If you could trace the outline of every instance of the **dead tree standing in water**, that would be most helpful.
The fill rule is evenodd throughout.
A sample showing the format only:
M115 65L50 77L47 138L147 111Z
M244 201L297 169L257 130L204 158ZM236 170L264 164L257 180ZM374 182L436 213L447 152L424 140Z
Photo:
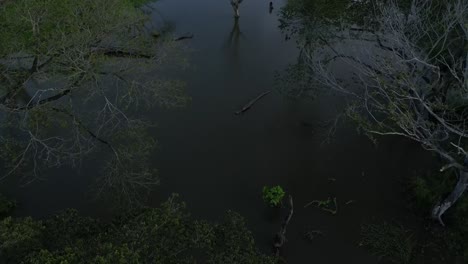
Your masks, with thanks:
M239 6L242 2L244 0L231 0L231 5L233 8L235 14L235 18L239 18L240 17L239 10Z

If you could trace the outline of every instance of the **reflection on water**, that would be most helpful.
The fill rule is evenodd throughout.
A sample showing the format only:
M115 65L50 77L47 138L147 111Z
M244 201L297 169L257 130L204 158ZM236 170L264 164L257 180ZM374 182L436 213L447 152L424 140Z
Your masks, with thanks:
M237 60L239 59L240 45L241 44L240 40L245 38L244 34L241 32L239 18L234 18L233 26L226 41L225 47L228 58L228 60L237 65L238 65L239 61Z

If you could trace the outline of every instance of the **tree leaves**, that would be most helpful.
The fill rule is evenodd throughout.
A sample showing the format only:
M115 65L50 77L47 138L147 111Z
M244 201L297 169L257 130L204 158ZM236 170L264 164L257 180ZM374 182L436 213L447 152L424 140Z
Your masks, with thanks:
M193 263L233 264L237 263L256 264L271 264L278 263L277 259L261 254L256 247L251 233L245 226L245 220L238 214L229 211L221 223L210 223L205 221L195 220L186 212L184 203L179 201L177 195L173 195L158 208L144 208L129 212L107 223L78 215L75 210L68 210L61 214L48 219L43 223L30 218L20 219L7 218L0 223L0 248L2 252L0 259L7 259L12 262L37 263L154 263L166 264Z

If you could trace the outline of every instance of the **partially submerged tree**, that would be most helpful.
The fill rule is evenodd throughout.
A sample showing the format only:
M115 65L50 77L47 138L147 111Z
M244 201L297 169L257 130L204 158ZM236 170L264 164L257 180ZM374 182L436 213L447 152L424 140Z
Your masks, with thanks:
M234 14L235 18L239 18L240 17L239 8L239 7L243 0L230 0L231 5L234 11Z
M468 48L468 2L461 0L440 1L436 0L414 0L404 7L400 4L409 1L362 1L371 5L374 15L369 24L349 23L330 24L327 28L307 28L315 39L309 37L304 41L300 59L301 77L308 81L308 90L317 90L325 87L346 95L352 100L347 112L355 119L368 135L396 135L405 137L419 143L426 149L435 153L445 161L441 171L451 169L457 175L458 180L451 193L434 206L432 216L443 224L441 217L464 193L468 185ZM335 66L346 65L354 80L337 78Z
M155 145L153 138L146 134L146 129L151 123L140 118L142 109L158 104L165 107L181 106L187 101L182 83L166 79L156 74L169 58L173 59L176 51L173 41L159 35L155 38L151 33L153 29L146 14L136 5L145 2L141 0L95 0L73 1L51 0L43 1L19 0L0 2L0 34L2 38L0 45L0 151L6 171L1 178L16 173L31 176L28 180L39 177L41 168L61 166L65 164L79 165L86 156L94 152L110 156L101 181L103 190L114 190L131 200L158 182L148 163L148 156Z

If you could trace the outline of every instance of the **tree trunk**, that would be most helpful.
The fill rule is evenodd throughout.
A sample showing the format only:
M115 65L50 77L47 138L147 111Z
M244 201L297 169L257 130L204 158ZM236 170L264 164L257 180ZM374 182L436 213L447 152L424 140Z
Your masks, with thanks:
M441 217L446 211L454 205L456 201L460 198L467 188L468 186L468 170L460 170L459 175L458 181L453 190L444 200L440 202L434 207L432 212L432 216L434 219L439 221L442 226L446 226L445 225Z
M291 195L289 195L289 202L290 210L288 214L282 223L280 231L275 235L273 246L274 248L274 253L276 257L280 257L280 250L286 242L286 229L293 215L294 208L293 205L293 199Z
M231 0L231 4L233 8L234 12L234 14L235 18L239 18L240 17L239 10L239 6L241 1L237 0Z

